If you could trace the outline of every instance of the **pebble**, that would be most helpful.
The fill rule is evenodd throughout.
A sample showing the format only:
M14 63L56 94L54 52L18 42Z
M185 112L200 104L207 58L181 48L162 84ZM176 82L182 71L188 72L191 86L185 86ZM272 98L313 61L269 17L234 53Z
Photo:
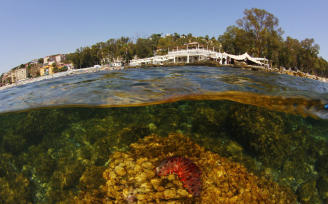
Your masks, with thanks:
M120 166L116 166L115 169L115 173L120 176L124 176L126 173L125 169L124 168Z
M174 198L176 197L176 193L174 189L167 189L163 192L164 194L165 199L169 199Z

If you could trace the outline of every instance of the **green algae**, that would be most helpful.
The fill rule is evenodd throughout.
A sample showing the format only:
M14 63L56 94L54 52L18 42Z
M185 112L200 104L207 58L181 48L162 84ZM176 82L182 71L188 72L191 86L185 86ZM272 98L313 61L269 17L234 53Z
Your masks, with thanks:
M118 151L127 151L130 144L146 136L153 134L165 137L171 133L181 133L189 137L203 147L244 165L251 171L258 175L269 177L281 184L291 187L297 195L300 203L315 202L325 202L328 198L328 145L327 141L328 129L328 122L323 120L317 120L279 112L269 111L263 108L226 101L182 101L178 102L149 106L122 108L69 108L34 110L17 113L0 114L0 202L13 203L19 199L22 203L45 202L72 202L75 196L82 190L96 193L100 185L104 185L102 174L108 161L109 155Z

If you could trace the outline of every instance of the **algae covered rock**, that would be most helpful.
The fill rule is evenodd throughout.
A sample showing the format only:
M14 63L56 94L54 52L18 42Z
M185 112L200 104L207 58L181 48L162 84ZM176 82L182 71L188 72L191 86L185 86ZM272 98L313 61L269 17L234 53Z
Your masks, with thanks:
M298 190L298 197L300 202L303 203L320 203L320 199L319 194L316 187L317 184L315 179L312 179L302 185L300 187Z
M108 168L102 173L107 183L98 190L106 193L102 200L104 200L116 203L132 202L145 203L168 203L172 202L177 203L193 202L200 203L250 203L254 202L258 203L262 202L266 203L270 202L275 203L295 203L296 199L295 195L290 190L264 178L258 177L248 172L246 168L240 164L233 162L214 153L208 151L193 142L188 138L179 134L172 134L167 137L159 137L155 135L148 136L130 145L130 150L127 152L116 152L109 157ZM177 175L171 174L164 176L159 176L155 174L155 169L164 159L173 156L183 156L194 162L198 166L202 172L202 190L199 196L194 196L187 191Z
M319 193L322 198L328 202L328 176L327 174L323 175L322 176L318 178L317 183Z

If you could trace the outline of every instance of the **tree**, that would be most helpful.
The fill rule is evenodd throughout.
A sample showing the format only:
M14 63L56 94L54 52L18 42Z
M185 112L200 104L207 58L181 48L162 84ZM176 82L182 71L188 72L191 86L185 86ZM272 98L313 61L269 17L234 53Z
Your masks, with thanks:
M229 26L226 30L226 32L218 38L219 41L222 45L223 50L226 52L233 54L242 54L246 52L248 52L253 55L254 50L253 46L254 42L254 40L251 35L251 34L242 29L239 28L235 26Z
M4 74L2 73L0 76L0 87L2 84L2 82Z
M43 58L39 58L38 61L38 63L43 64L44 63L44 59Z
M54 74L55 73L59 72L59 70L56 63L54 63L52 64L53 70Z
M283 41L282 46L280 50L279 60L279 64L286 67L295 69L295 68L299 67L300 63L299 62L299 54L301 46L300 47L300 42L296 39L294 39L288 36L284 42Z
M144 58L153 56L153 50L152 46L153 44L151 40L149 39L147 39L139 38L136 43L136 53L139 58Z
M245 9L244 14L245 16L242 18L237 20L237 24L240 28L253 35L254 40L255 44L254 45L256 52L257 56L264 56L266 47L268 40L270 40L269 38L273 36L278 38L282 36L283 31L279 28L278 27L279 23L278 18L277 18L272 14L263 9L253 8L251 9Z

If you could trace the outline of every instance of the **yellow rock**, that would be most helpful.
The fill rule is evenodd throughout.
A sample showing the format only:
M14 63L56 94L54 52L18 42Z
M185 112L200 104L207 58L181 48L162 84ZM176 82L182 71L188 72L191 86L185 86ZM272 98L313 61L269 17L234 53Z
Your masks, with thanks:
M156 189L160 192L161 192L165 190L166 189L162 186L160 186Z
M223 176L225 172L221 170L218 170L217 173L217 177L219 177Z
M146 198L146 194L137 194L136 197L138 200L145 200Z
M170 174L167 179L171 181L175 180L176 178L177 177L173 174Z
M175 186L175 185L171 183L167 183L166 186L166 188L174 188Z
M174 180L171 182L178 187L182 187L183 186L181 181L178 179Z
M186 197L190 194L184 189L178 189L177 194L183 197Z
M130 176L131 175L135 173L136 172L132 169L128 169L127 172Z
M157 189L159 186L161 182L161 180L157 178L153 178L155 179L151 179L150 181L154 189Z
M167 199L171 199L176 197L176 191L172 189L167 189L162 193L164 194L164 198Z
M138 174L136 175L135 179L137 184L141 184L145 182L147 178L147 174L143 172L144 173Z
M151 162L144 162L144 164L143 162L141 166L146 169L154 169L155 168Z
M148 193L152 191L152 187L151 183L144 183L140 185L140 188L142 188L142 192Z
M155 171L153 170L145 170L144 172L147 176L148 179L150 179L154 177L155 177Z
M124 176L126 173L125 169L123 167L119 166L118 166L116 167L115 168L115 173L120 176Z
M141 158L137 159L136 163L140 165L144 162L148 160L149 159L142 157L144 158Z
M115 152L112 156L113 159L117 159L122 157L122 153L120 152Z
M140 165L136 164L134 168L134 170L137 174L138 173L142 171L142 167Z
M122 194L123 192L123 196L127 198L129 196L130 192L128 188L123 189L123 190Z
M109 177L112 179L116 179L117 178L117 174L116 176L115 171L114 173L113 171L109 173Z
M134 169L135 167L135 163L132 161L127 161L126 160L125 165L128 169Z
M154 195L155 200L156 199L160 199L163 198L163 192L156 192Z

